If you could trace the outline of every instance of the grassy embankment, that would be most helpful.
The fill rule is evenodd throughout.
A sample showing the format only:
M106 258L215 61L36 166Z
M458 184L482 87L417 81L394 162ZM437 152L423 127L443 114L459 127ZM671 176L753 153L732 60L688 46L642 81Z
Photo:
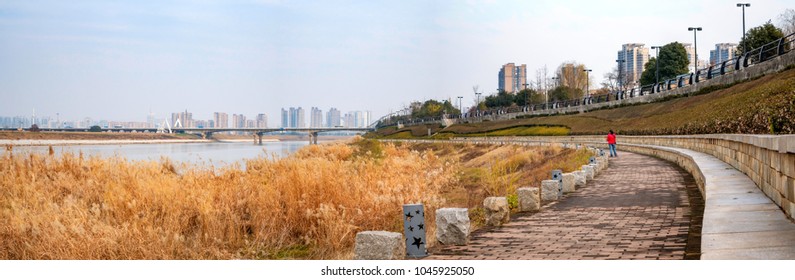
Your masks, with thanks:
M402 231L401 206L407 203L424 203L428 220L433 222L435 209L442 207L472 207L473 219L478 222L482 198L489 195L511 195L516 187L545 179L553 167L571 171L587 160L587 154L566 149L476 145L421 145L415 146L384 144L373 141L361 141L350 145L341 144L308 146L290 157L275 159L263 157L247 161L245 170L238 166L215 168L202 165L176 165L166 160L129 162L121 158L113 158L17 153L11 148L2 154L0 165L0 253L0 259L303 259L342 259L351 257L355 232L367 230ZM435 226L430 221L428 229L429 244L433 244Z
M621 134L656 135L671 134L745 133L762 134L795 134L795 68L729 86L705 88L686 97L676 98L672 97L659 102L598 110L581 114L538 117L502 121L451 125L446 128L435 126L425 126L407 127L399 130L394 127L383 129L372 137L401 138L426 137L428 128L440 138L452 136L483 136L484 132L507 135L528 135L533 133L515 133L511 130L521 129L525 127L558 126L562 129L569 129L568 134L580 135L589 134L603 134L612 129ZM538 133L533 135L558 135L562 131L554 133Z

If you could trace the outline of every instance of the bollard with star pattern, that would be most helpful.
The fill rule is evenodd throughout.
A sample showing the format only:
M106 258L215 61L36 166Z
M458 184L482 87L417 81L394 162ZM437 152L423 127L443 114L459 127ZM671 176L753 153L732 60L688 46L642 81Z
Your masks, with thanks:
M406 252L409 257L418 258L427 256L426 243L426 236L424 212L423 205L421 204L407 204L403 206L404 233L406 244Z

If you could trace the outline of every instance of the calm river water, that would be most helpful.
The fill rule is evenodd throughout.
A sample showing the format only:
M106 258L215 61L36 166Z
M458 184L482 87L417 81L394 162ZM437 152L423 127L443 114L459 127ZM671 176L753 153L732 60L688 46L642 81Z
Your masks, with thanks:
M118 155L131 160L158 160L162 157L167 157L176 162L181 162L205 164L220 166L232 163L241 163L246 159L256 158L257 156L282 157L290 154L307 145L309 141L285 141L281 142L265 142L259 146L249 142L228 142L194 143L148 144L102 145L87 145L53 146L54 151L58 154L65 152L71 152L76 154L82 151L84 155L114 156ZM47 153L49 146L16 146L13 151L25 152L29 151Z

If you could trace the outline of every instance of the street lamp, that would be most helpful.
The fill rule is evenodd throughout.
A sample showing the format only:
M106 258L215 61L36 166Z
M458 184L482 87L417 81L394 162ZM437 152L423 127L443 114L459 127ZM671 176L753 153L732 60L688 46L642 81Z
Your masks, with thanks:
M583 69L584 72L586 72L586 92L590 98L589 84L589 73L593 70L591 69Z
M529 102L528 101L528 93L527 89L529 84L527 83L522 84L524 85L525 99L525 106L527 106Z
M660 62L659 51L661 48L661 46L652 46L651 48L655 50L656 63L655 68L656 68L655 79L655 85L656 87L659 83L659 74Z
M702 31L702 28L700 27L690 27L689 26L688 31L693 31L694 33L694 56L695 64L694 73L698 71L697 43L697 35L696 37L697 31Z
M460 114L463 114L462 105L462 100L463 96L458 96L457 99L458 97L459 106L459 110Z
M477 97L477 105L476 103L477 112L479 113L480 97L482 93L479 93L475 92L475 94Z
M550 78L554 81L553 83L556 88L559 87L559 82L560 78L558 77L554 77ZM548 93L545 93L545 103L548 103Z
M745 39L746 32L745 23L745 7L750 7L750 3L737 3L736 6L738 7L742 7L742 12L743 18L742 16L743 22L743 34L742 38L743 42L743 52L747 52L748 51L747 46L746 48L747 43Z
M619 95L622 89L622 63L626 62L625 61L624 59L619 59L615 61L618 63L618 87Z

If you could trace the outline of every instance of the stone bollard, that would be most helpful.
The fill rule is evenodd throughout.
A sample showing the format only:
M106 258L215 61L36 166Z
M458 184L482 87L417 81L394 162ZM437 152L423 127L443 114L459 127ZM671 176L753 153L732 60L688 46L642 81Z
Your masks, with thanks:
M517 189L517 193L519 204L519 211L532 211L540 209L540 204L541 200L539 190L539 188L535 187L525 187Z
M487 197L484 201L484 206L486 213L486 222L485 220L487 226L500 226L504 224L509 222L510 218L509 214L510 214L509 206L506 197Z
M403 215L406 252L409 257L417 258L427 256L426 244L427 244L424 215L424 209L422 204L407 204L403 206Z
M583 187L586 185L587 179L586 181L586 176L584 171L578 170L571 173L575 176L575 188L579 187Z
M593 179L595 175L594 171L593 166L587 165L583 165L582 167L582 171L584 171L586 178L588 181L593 180Z
M592 163L594 164L589 164L593 169L594 173L594 177L601 173L601 169L599 167L597 163Z
M559 169L556 169L551 171L551 180L555 180L559 182L558 195L558 197L562 197L563 195L562 176L563 172Z
M442 208L436 210L436 237L438 242L447 245L465 245L468 243L470 235L470 221L467 208Z
M543 180L541 186L541 201L555 201L559 199L559 194L560 182L557 180Z
M355 238L354 259L359 260L397 260L404 259L406 252L402 234L393 232L381 231L366 231L357 233Z
M568 193L576 191L575 190L575 175L571 173L564 173L562 176L562 190L564 193Z

